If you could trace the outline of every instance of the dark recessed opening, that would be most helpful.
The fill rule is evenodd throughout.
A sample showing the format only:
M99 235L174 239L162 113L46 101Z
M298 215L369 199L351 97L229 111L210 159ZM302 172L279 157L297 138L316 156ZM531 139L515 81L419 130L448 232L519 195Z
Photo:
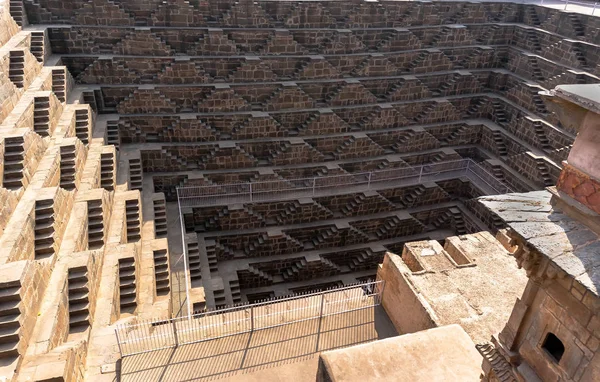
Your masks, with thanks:
M558 363L562 357L565 349L563 344L561 340L552 333L548 333L543 343L542 348L548 352L554 359Z

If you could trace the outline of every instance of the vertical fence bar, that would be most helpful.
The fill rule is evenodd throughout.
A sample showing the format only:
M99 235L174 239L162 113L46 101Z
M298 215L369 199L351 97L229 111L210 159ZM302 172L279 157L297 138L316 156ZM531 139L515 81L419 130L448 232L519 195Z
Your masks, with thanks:
M119 350L121 357L122 359L124 355L123 352L121 345L121 342L118 330L119 328L118 326L116 329L115 327L115 332L117 340L117 345L118 343Z
M423 173L423 169L424 167L422 164L420 167L419 179L419 183L420 183L422 178Z
M320 307L319 320L317 334L317 339L315 347L315 351L318 352L319 350L320 335L321 331L323 314L325 293L321 293L321 302Z
M181 206L179 188L177 188L178 210L180 218L181 232L182 246L183 250L184 266L184 273L185 291L186 297L187 314L190 318L192 314L192 309L188 285L189 271L187 251L187 247L185 239L185 229L183 216ZM181 310L181 303L179 308ZM181 296L181 293L178 294ZM180 282L179 287L180 289Z
M316 177L313 177L312 184L312 195L315 196L316 179Z
M172 319L172 327L174 339L175 345L175 347L178 347L179 345L177 330L176 325L176 320L174 319Z
M252 188L252 184L250 181L249 186L249 192L250 202L254 201L253 200L253 193Z
M374 172L369 172L368 181L367 189L370 189L371 181L372 173Z
M253 307L250 307L250 311L251 327L251 331L254 331L254 311Z

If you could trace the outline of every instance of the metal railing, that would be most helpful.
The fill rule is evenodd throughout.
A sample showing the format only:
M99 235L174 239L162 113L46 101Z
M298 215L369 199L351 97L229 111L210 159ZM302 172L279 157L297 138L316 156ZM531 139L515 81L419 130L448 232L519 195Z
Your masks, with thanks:
M384 280L377 280L329 290L234 307L169 319L140 321L119 325L115 329L119 349L122 357L137 354L236 335L317 319L373 307L380 305L384 286Z
M427 182L455 179L464 176L480 186L486 195L509 193L514 191L470 158L459 160L360 173L308 178L273 180L269 181L247 183L226 183L203 186L177 188L178 205L181 229L182 253L178 261L184 261L184 273L185 297L180 293L180 297L185 298L185 304L181 304L180 308L186 307L186 315L191 313L192 309L189 290L190 286L188 257L183 216L183 208L210 206L234 203L243 203L264 202L295 199L306 197L327 196L357 192L362 192L375 189L415 185Z
M449 180L464 176L483 187L488 195L512 192L512 190L470 158L452 161L434 163L417 166L412 166L368 172L307 178L273 180L257 182L231 183L223 183L211 185L177 188L178 201L181 208L211 206L224 204L265 202L294 199L308 197L328 196L390 187L415 185L423 182Z
M595 15L599 3L595 1L589 1L557 0L486 0L477 0L483 2L504 2L509 3L537 5L549 8L589 15ZM462 2L459 0L436 0L442 2ZM407 0L410 1L414 0Z
M557 9L561 9L565 11L569 10L570 11L584 14L588 14L595 15L595 12L598 6L598 2L575 1L569 0L539 0L539 2L532 2L532 4L538 4L541 6ZM524 3L530 3L525 0Z

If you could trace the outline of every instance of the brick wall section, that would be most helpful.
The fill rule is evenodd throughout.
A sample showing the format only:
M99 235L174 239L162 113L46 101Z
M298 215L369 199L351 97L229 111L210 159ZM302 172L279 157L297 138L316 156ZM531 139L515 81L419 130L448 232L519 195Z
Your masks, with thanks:
M582 172L571 166L567 165L561 173L557 184L557 188L595 212L600 214L600 182L597 180L590 177Z

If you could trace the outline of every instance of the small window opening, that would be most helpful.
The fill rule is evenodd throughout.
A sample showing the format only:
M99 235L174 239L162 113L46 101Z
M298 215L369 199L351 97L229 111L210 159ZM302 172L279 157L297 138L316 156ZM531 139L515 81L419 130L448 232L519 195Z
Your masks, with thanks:
M562 357L565 349L563 344L561 340L557 337L553 333L549 332L546 337L543 343L542 348L548 352L554 359L558 363Z

